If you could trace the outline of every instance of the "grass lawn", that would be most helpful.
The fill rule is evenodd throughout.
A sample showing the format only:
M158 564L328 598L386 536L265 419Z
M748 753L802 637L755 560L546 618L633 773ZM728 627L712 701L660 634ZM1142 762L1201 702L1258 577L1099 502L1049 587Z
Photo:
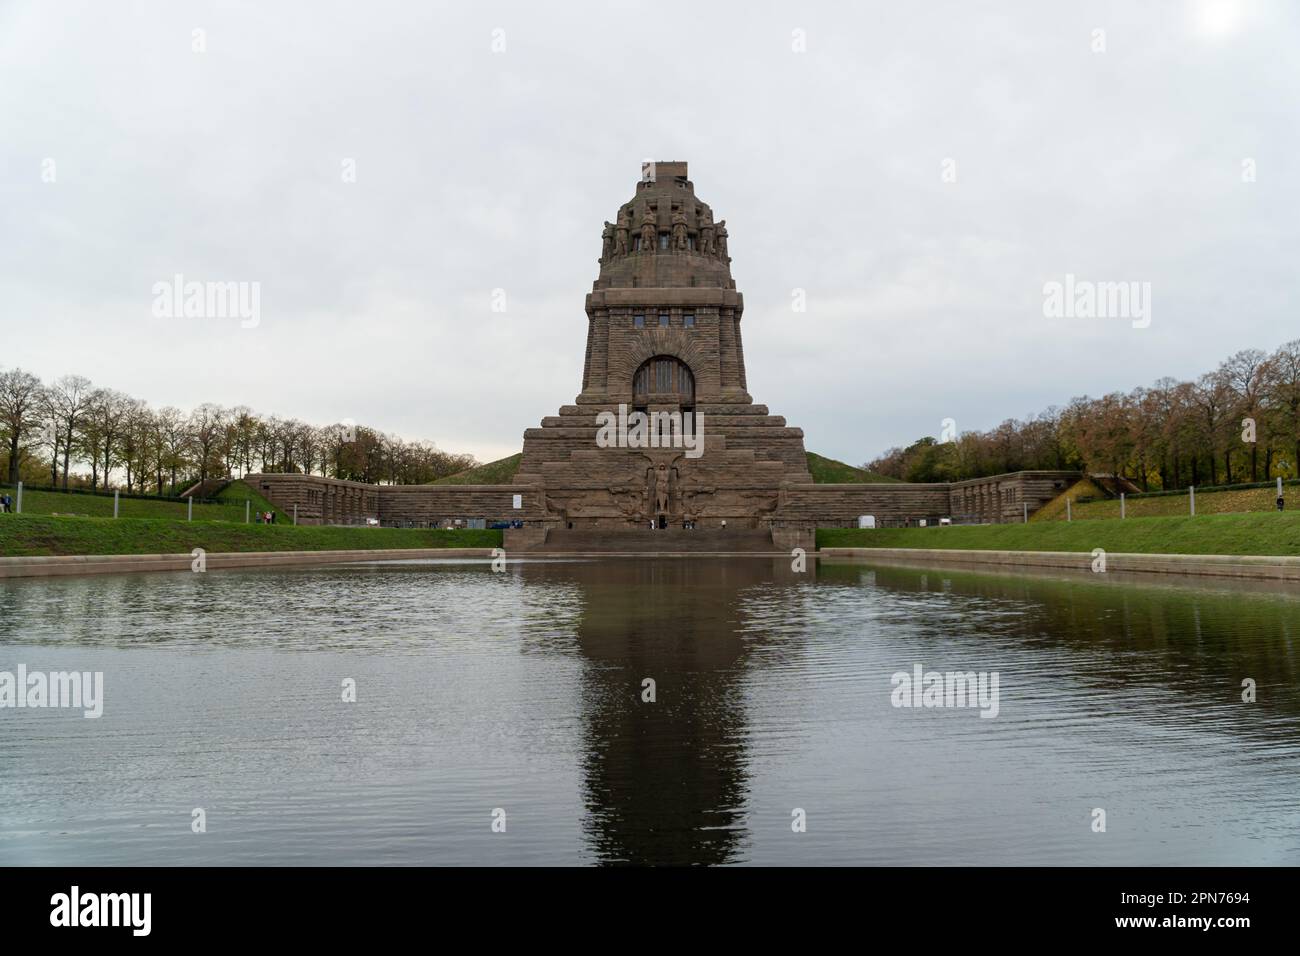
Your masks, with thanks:
M452 485L473 484L510 484L517 473L522 457L522 452L508 457L491 462L451 475L435 480L432 484L448 484Z
M815 483L837 484L852 483L896 483L897 479L888 477L812 453L807 451L806 455L809 469Z
M502 545L501 530L406 529L367 527L336 527L244 524L218 521L182 521L153 518L131 519L55 517L24 513L0 515L0 557L50 555L187 553L197 546L211 552L439 548L490 548Z
M24 515L70 515L111 518L113 514L113 496L109 495L40 491L24 488L22 506ZM187 502L121 497L119 504L119 517L124 518L168 518L186 520ZM194 520L227 521L244 521L244 505L242 496L238 501L230 500L229 504L203 504L196 502L194 506ZM2 486L5 492L16 498L16 487Z
M1197 491L1196 496L1196 509L1198 515L1250 512L1275 512L1276 491L1274 487L1217 491ZM1130 498L1126 501L1126 514L1131 517L1166 516L1186 516L1189 512L1189 496L1185 493L1176 495ZM1107 499L1072 504L1073 518L1118 518L1120 513L1120 501ZM1286 486L1285 493L1288 507L1296 507L1300 502L1300 488Z
M1222 554L1227 555L1300 555L1300 511L1280 513L1201 515L1194 517L1155 517L997 525L869 529L818 529L816 536L818 547L852 547L966 549L1089 552L1096 548L1118 553Z

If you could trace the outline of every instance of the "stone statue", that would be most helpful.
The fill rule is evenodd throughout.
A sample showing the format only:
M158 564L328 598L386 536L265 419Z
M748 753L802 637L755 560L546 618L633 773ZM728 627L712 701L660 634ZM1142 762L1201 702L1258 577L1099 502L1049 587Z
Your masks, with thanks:
M688 247L687 230L687 220L685 215L679 207L672 212L672 235L674 248L685 251Z
M718 257L725 261L729 261L727 245L728 232L726 228L726 219L719 221L717 226L714 240Z
M640 248L641 252L653 251L655 247L657 234L657 217L655 209L651 206L647 205L641 221L641 239Z
M703 255L711 255L713 251L714 235L714 228L710 211L706 210L701 214L700 231L697 248Z
M619 257L627 255L629 244L629 235L631 227L631 211L623 208L618 215L615 229L614 254Z
M606 262L610 260L613 254L614 248L614 225L608 221L605 221L602 233L602 248L601 261Z
M655 510L656 514L665 514L669 511L670 489L670 474L666 464L660 463L656 468L654 480Z

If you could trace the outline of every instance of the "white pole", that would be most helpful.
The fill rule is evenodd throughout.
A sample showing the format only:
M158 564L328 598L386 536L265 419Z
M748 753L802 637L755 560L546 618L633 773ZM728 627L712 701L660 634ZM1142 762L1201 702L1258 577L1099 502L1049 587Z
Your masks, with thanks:
M1195 497L1194 486L1189 486L1189 497L1190 515L1195 517Z
M297 521L297 503L295 502L293 506L293 523L296 527Z
M1027 523L1027 502L1022 502L1023 518L1023 523Z
M119 490L115 489L114 494L114 511L113 516L115 520L119 517Z
M250 523L251 505L251 500L246 500L246 505L245 524Z
M1067 522L1072 521L1072 516L1071 499L1067 497Z
M187 521L192 521L193 499L191 495L187 500L188 503L187 508Z
M22 513L23 482L19 481L17 484L16 499L16 513Z
M1126 516L1126 504L1125 493L1121 492L1121 519L1124 519Z

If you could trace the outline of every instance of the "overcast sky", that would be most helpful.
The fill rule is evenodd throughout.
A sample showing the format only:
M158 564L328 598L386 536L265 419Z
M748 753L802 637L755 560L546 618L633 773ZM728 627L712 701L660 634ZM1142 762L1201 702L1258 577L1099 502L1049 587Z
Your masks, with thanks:
M522 431L578 395L585 338L584 296L597 272L601 227L633 193L642 158L688 160L697 195L728 221L733 273L743 296L749 392L805 431L807 448L857 464L955 419L961 430L984 428L1089 394L1199 374L1241 347L1271 348L1299 335L1300 85L1296 7L1285 3L615 3L81 3L0 1L0 367L21 366L46 378L76 372L161 406L219 402L324 424L347 418L488 460L520 450ZM1045 318L1043 286L1070 273L1082 280L1151 282L1151 321ZM235 318L156 318L152 286L180 272L187 280L260 282L260 323L247 329ZM805 289L807 312L792 310L793 289ZM506 312L491 311L496 288L506 291Z

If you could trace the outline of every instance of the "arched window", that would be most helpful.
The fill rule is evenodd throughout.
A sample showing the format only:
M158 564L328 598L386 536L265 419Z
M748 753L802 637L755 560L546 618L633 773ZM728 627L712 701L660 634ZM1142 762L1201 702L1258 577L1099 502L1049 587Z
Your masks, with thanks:
M633 381L634 400L636 404L670 404L693 405L695 384L693 373L685 363L673 356L655 356L642 364L635 373Z

